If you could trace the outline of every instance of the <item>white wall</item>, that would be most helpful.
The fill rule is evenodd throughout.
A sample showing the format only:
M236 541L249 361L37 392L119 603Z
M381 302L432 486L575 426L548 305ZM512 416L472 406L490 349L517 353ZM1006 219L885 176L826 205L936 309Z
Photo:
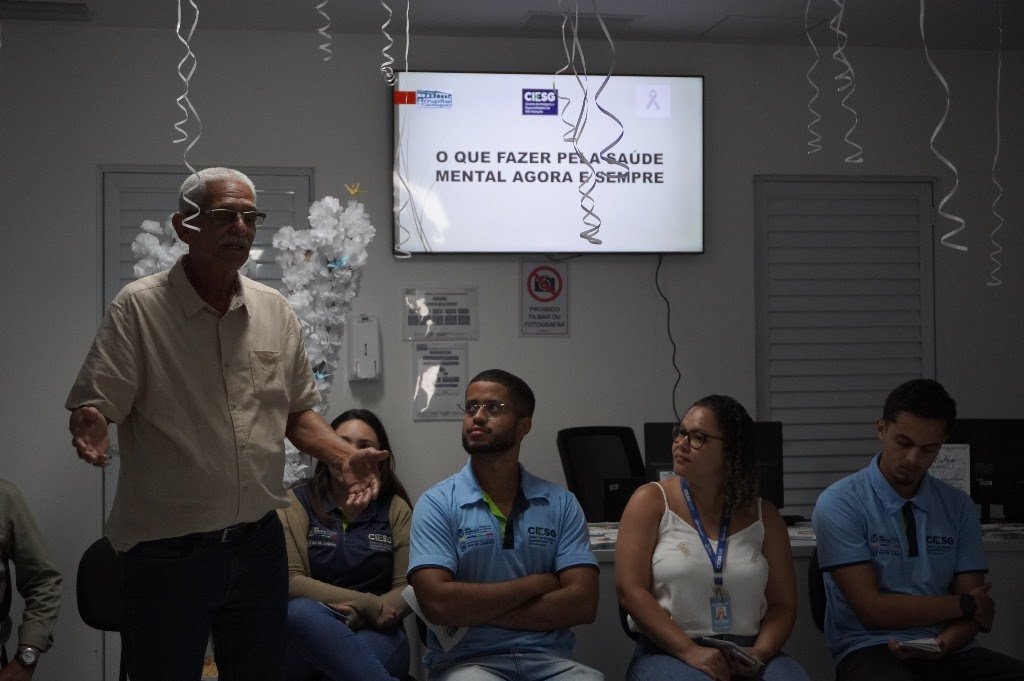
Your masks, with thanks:
M470 343L470 371L500 366L525 376L538 395L538 412L523 455L526 465L543 476L562 479L553 439L560 427L600 423L632 425L671 418L672 371L662 303L654 291L655 256L585 257L572 261L570 338L522 338L517 334L518 258L493 256L392 258L390 254L390 96L377 70L381 41L372 36L336 35L333 62L321 63L315 34L199 31L196 41L200 61L192 92L206 128L192 158L196 165L313 166L317 196L344 192L343 183L358 182L378 234L354 310L380 315L384 339L384 379L371 385L336 384L331 411L357 404L380 412L389 426L402 475L414 496L464 462L455 423L415 424L410 419L411 359L409 344L398 339L401 288L437 284L480 287L481 340ZM131 30L5 22L0 59L0 227L9 258L0 278L0 367L3 390L0 430L7 437L0 474L18 484L30 499L66 580L67 600L58 626L56 647L45 658L37 679L98 679L97 636L81 624L73 601L76 559L101 530L99 473L78 462L69 446L63 401L100 317L98 164L177 164L181 148L170 143L180 85L174 73L181 49L170 30ZM758 174L848 174L938 176L944 170L928 151L928 138L945 102L919 50L849 50L859 81L853 101L861 116L856 138L865 148L863 165L847 166L838 136L846 123L832 96L824 100L826 152L809 159L805 152L808 53L806 49L619 43L617 69L623 73L703 74L706 78L706 255L666 257L661 282L671 299L683 378L678 394L680 406L709 391L729 392L754 409L753 175ZM1008 190L1000 209L1007 221L1002 289L986 288L993 116L994 54L941 52L935 56L953 88L954 106L938 145L961 169L961 189L950 207L968 218L970 253L936 249L937 375L959 400L964 415L1024 417L1024 366L1016 356L1024 335L1020 314L1022 289L1022 136L1021 53L1004 58L1002 182ZM554 41L413 38L412 65L419 69L552 71L560 65L561 45ZM587 45L589 64L599 63L608 49L599 43ZM827 85L835 71L826 64L818 83Z

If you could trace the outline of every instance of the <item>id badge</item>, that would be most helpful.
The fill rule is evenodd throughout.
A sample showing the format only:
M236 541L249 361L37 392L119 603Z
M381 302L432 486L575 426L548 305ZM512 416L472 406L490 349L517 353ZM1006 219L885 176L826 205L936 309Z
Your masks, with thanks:
M719 587L715 587L709 600L710 602L712 629L715 633L727 633L731 631L731 600L728 592L725 588Z

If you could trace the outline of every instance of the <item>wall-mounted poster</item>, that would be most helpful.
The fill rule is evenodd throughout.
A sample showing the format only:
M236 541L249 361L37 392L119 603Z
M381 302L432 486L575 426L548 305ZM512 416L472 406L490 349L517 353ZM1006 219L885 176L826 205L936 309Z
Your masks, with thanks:
M413 421L428 421L461 420L463 412L457 405L463 400L468 379L467 358L467 342L432 342L418 341L413 343L414 357Z

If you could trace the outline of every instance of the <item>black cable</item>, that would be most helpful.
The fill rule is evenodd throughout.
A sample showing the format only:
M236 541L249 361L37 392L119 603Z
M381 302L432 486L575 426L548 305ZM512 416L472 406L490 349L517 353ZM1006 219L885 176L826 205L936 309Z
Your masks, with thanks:
M677 347L672 334L671 321L671 304L660 286L659 275L663 260L663 254L659 254L654 281L656 289L666 305L666 327L668 338L672 347L672 366L676 373L677 377L672 389L672 408L677 420L682 418L676 405L676 395L679 383L681 382L681 373L676 361Z

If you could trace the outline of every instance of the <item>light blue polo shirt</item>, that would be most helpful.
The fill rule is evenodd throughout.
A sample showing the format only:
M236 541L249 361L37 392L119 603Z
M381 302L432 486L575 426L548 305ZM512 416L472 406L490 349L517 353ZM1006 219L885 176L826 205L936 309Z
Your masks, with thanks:
M463 469L426 491L415 506L412 523L409 574L421 568L440 568L450 571L457 581L484 583L506 581L537 573L557 573L576 566L598 566L591 550L586 522L577 499L564 488L534 476L521 467L521 495L511 515L508 536L503 538L501 524L490 509L468 462ZM489 626L477 626L471 628L451 651L443 653L433 633L429 633L424 663L429 669L440 662L508 651L539 652L569 658L575 638L569 628L546 632L527 632Z
M881 592L931 596L949 595L953 578L959 573L988 571L982 544L981 527L975 506L968 495L929 475L925 476L917 493L911 500L917 536L909 536L901 507L906 503L883 476L877 455L869 466L829 486L819 497L812 515L820 567L826 571L848 565L871 562ZM884 643L891 639L899 641L935 636L944 625L891 631L865 628L827 571L824 577L827 599L825 626L826 640L836 663L853 650Z

